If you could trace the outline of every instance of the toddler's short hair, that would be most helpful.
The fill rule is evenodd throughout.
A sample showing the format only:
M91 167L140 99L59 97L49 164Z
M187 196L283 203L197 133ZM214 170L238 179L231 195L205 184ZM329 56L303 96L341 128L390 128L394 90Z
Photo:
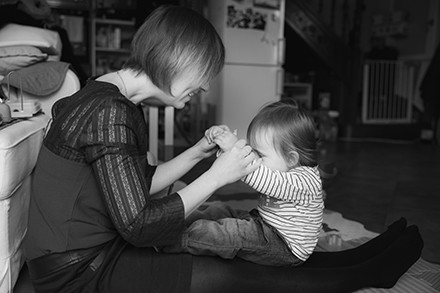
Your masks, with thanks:
M317 142L314 121L312 117L306 110L299 108L295 101L291 100L282 100L264 106L253 119L248 127L247 136L248 140L251 145L255 145L257 133L270 133L273 141L273 146L278 153L283 156L286 161L290 161L289 152L296 151L299 155L299 165L313 167L317 165Z

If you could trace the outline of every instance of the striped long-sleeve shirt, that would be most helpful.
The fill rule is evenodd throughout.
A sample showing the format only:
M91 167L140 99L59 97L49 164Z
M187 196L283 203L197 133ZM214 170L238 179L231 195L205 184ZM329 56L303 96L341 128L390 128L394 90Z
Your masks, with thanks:
M275 228L283 238L290 249L295 256L304 261L311 255L317 243L322 223L324 206L321 180L319 174L317 167L298 167L285 172L271 170L262 164L257 170L243 178L243 181L260 193L258 206L258 210L265 222Z

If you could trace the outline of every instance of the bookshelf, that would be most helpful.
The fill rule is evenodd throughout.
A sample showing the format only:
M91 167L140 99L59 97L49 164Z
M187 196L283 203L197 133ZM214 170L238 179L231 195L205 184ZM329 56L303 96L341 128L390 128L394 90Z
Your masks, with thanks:
M135 19L126 20L110 18L105 16L97 17L95 13L91 18L90 39L90 59L92 70L92 76L101 75L114 70L120 69L122 65L128 57L130 52L130 43L135 31Z

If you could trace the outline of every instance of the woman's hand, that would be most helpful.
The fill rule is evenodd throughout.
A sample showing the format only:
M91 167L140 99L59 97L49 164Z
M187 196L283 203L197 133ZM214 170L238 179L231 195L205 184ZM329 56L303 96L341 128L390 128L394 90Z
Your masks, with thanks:
M203 159L207 158L211 156L216 152L218 148L216 144L210 143L206 137L203 137L192 147L195 151L196 155L200 160Z
M260 166L262 159L257 157L250 146L246 144L246 140L240 139L242 140L238 140L230 150L225 152L220 156L216 160L208 171L209 172L214 175L214 178L219 181L220 186L232 183L237 181L248 174L256 170Z
M246 145L245 140L238 140L235 144L229 151L223 153L217 158L209 169L187 186L182 189L178 192L184 204L185 216L189 215L220 187L237 181L248 174L254 171L260 166L262 159L256 159L256 155L252 150L250 146ZM205 137L194 147L206 148L207 152L212 154L215 150L215 144L209 144Z

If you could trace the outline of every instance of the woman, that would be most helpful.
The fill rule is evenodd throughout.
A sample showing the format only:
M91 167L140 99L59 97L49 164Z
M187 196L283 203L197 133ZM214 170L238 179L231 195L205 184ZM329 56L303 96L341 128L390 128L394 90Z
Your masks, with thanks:
M211 292L217 290L225 292L261 292L269 287L278 292L297 286L308 272L286 268L268 268L238 261L224 262L218 258L202 257L198 258L183 254L168 255L157 252L154 247L173 244L178 240L184 228L184 220L220 187L235 181L256 169L260 164L251 151L242 139L231 150L219 157L208 170L186 187L164 198L152 200L151 195L174 182L201 160L210 156L215 152L214 144L210 144L204 138L177 157L156 167L149 165L146 159L147 130L142 113L138 106L142 103L170 105L180 109L198 92L206 89L209 82L222 68L224 60L224 50L221 40L209 22L193 11L180 7L167 6L156 9L140 28L133 39L131 56L124 68L89 81L80 91L57 102L53 108L53 121L42 147L33 178L28 231L25 241L30 276L36 292ZM406 241L405 246L391 249L396 239L415 234L402 227L397 235L381 246L392 251L412 250L411 241ZM367 265L359 265L359 269L350 268L353 276L347 279L352 283L358 283L356 275L389 260L381 257ZM313 270L315 276L325 275L333 276L329 269ZM393 266L391 270L402 270L408 266Z
M83 287L94 292L90 284L103 282L107 276L107 270L115 270L121 267L126 254L139 253L145 260L140 267L157 271L161 266L172 274L182 275L182 281L176 280L176 286L185 287L189 279L184 277L191 272L189 257L155 257L153 246L173 243L179 236L183 227L184 218L202 203L219 187L237 180L258 166L249 164L254 158L249 147L242 140L225 159L217 160L210 169L191 184L164 199L151 200L150 195L170 185L191 169L196 163L212 154L214 147L203 138L194 146L172 160L157 167L150 166L146 160L147 130L141 110L136 106L142 103L158 103L181 108L221 70L224 60L224 48L213 27L203 18L190 10L174 7L163 7L154 12L135 35L132 46L132 55L122 70L104 75L89 81L85 87L72 96L61 100L53 108L53 122L44 142L35 172L28 233L26 239L26 247L30 271L37 291L46 292L76 291ZM92 263L94 274L83 272ZM158 262L154 267L148 268L150 261ZM135 247L151 247L141 252ZM152 282L156 282L155 272L151 272ZM169 276L164 283L171 282ZM150 286L146 281L143 288ZM180 268L174 263L182 263Z

